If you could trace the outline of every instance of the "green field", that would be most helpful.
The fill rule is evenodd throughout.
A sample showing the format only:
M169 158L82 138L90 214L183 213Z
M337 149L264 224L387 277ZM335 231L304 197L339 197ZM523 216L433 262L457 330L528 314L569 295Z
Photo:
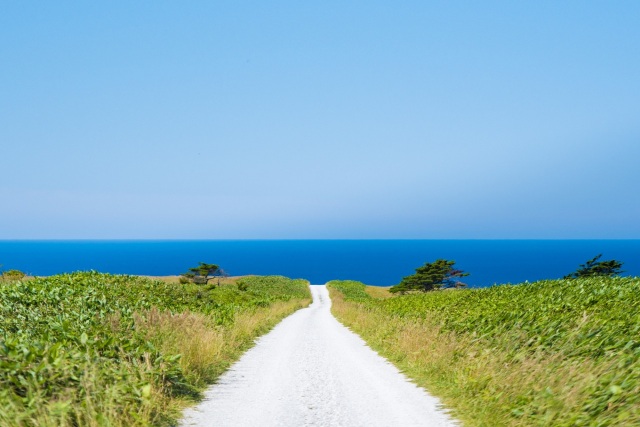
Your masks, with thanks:
M597 278L545 281L529 284L496 286L482 289L440 291L381 298L372 297L362 283L336 280L330 284L334 301L334 314L417 381L442 399L466 425L545 426L640 426L640 278Z
M198 398L200 391L251 345L256 336L265 332L282 318L310 301L307 281L277 277L247 277L223 286L168 283L139 277L85 272L35 279L0 283L0 426L127 426L172 425L184 404Z

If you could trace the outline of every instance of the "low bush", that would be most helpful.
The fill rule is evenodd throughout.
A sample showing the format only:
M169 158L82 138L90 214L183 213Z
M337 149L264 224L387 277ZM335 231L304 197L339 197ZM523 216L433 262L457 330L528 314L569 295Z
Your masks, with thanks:
M334 313L345 323L422 385L441 397L467 425L497 426L528 426L532 425L581 426L640 426L640 278L593 277L580 279L545 281L528 284L495 286L490 288L434 292L373 299L360 282L331 282Z
M2 280L7 281L14 281L21 280L26 277L26 274L19 270L14 269L2 272L1 276Z
M171 425L179 414L181 402L197 398L204 385L214 380L252 341L255 336L266 331L282 317L307 303L309 299L307 282L279 277L244 278L247 288L242 292L232 285L205 289L196 285L178 285L132 276L110 275L91 271L11 283L0 287L0 426L130 426Z

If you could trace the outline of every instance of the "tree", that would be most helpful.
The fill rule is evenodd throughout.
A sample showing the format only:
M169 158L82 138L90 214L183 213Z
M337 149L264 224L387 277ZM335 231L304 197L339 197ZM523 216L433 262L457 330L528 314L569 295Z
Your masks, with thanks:
M602 276L610 277L615 275L619 275L623 272L621 269L622 263L616 260L600 261L598 260L603 256L600 254L595 257L587 261L585 264L581 264L576 271L564 277L564 279L589 277Z
M404 277L400 283L390 288L390 292L397 293L395 292L404 293L411 291L420 291L425 292L445 288L457 288L467 286L458 279L469 275L469 274L453 267L456 261L442 259L438 259L432 263L426 263L422 266L416 269L416 273L412 275Z
M216 277L218 278L218 286L220 283L220 277L226 276L226 273L219 266L215 264L211 264L200 262L197 267L190 268L188 272L183 274L182 276L193 283L200 284L207 284L212 279Z

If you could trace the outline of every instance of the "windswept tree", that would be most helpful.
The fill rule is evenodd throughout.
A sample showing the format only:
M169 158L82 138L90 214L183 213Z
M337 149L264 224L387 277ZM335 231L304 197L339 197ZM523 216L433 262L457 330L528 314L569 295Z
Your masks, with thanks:
M218 278L218 286L220 283L220 278L226 276L226 273L219 266L215 264L211 264L200 262L197 267L190 268L188 272L183 274L182 276L193 283L200 284L208 284L211 279Z
M609 277L621 274L623 272L621 269L623 263L616 260L599 261L603 254L600 254L589 260L585 264L581 264L576 271L564 277L565 279L601 276Z
M466 287L466 285L460 281L460 278L470 275L461 270L454 268L455 261L442 259L438 259L432 263L426 263L422 266L416 269L416 273L412 275L404 277L400 283L390 288L390 292L397 293L405 293L411 291L419 291L426 292L439 289L448 288L455 288Z

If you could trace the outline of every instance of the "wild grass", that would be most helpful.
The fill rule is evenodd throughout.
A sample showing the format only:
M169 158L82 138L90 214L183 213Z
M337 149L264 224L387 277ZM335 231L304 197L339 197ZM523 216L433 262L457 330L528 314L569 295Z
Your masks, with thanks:
M308 305L308 300L295 300L274 302L267 307L259 307L250 311L237 314L231 327L218 327L204 314L189 312L174 314L168 311L162 312L154 309L135 317L135 327L164 354L180 354L179 364L188 382L199 390L211 383L235 361L239 355L252 346L255 337L264 334L282 319L296 310Z
M478 290L438 292L381 299L372 297L365 286L356 282L333 282L330 287L334 313L343 323L359 334L374 348L400 367L407 375L439 397L467 426L640 426L640 344L638 340L640 325L640 280L631 278L621 279L591 279L543 282Z
M383 299L390 298L394 296L395 295L388 291L391 288L385 287L372 286L368 286L365 288L365 292L372 297L378 299Z
M180 285L131 276L117 276L88 272L0 284L0 426L126 426L173 425L184 405L197 399L200 391L251 345L256 336L265 332L287 314L307 304L310 299L306 281L275 277L253 277L223 286Z

